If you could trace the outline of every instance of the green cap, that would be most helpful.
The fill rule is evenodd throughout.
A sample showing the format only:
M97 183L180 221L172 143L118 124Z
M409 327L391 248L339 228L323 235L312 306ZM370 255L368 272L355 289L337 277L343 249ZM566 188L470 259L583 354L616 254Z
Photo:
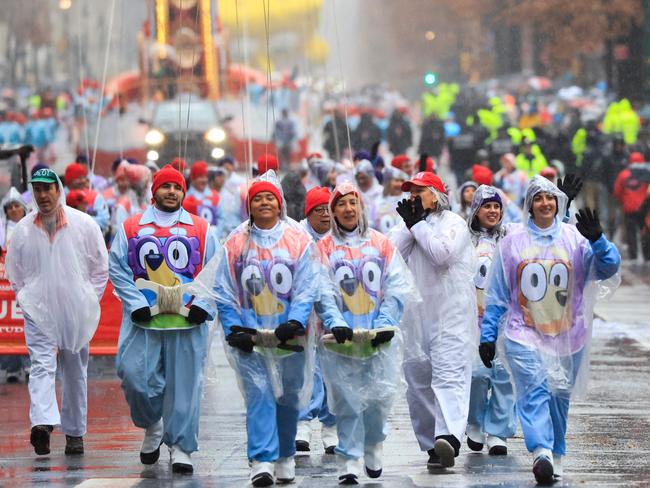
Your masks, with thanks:
M57 183L58 181L56 173L49 169L46 168L38 170L33 174L30 183Z

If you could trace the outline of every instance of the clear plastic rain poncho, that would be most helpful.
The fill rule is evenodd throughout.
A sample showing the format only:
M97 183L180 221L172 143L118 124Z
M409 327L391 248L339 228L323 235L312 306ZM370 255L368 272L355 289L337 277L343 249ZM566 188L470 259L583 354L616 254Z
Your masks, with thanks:
M477 216L479 210L486 200L497 198L501 199L502 195L496 188L486 185L480 185L474 193L467 222L473 244L475 248L477 257L476 270L474 277L474 283L476 288L478 312L478 323L479 330L485 310L485 300L489 277L494 255L498 242L506 235L507 227L503 222L504 216L503 199L501 201L500 219L493 229L488 230L480 226ZM477 353L474 359L473 369L481 368L483 364ZM498 357L497 361L501 361Z
M466 222L456 214L450 211L448 196L432 187L428 187L438 198L439 210L428 215L422 228L409 230L402 221L390 234L390 238L404 258L414 277L416 287L422 297L422 302L408 308L405 314L402 327L405 337L405 361L421 361L430 357L432 347L436 349L448 345L449 349L444 351L459 359L463 357L469 360L478 344L478 335L476 329L477 312L474 279L476 267L476 257Z
M5 208L11 203L18 203L23 209L26 215L28 211L27 206L21 195L15 187L11 187L7 194L0 203L0 249L6 249L7 245L10 240L17 223L10 220L7 217Z
M386 417L401 386L402 335L400 329L404 309L420 298L411 274L396 248L383 234L368 228L367 215L358 189L352 183L344 183L335 187L330 204L338 197L352 194L356 196L356 210L359 217L357 228L350 232L342 229L331 211L332 233L320 240L318 245L323 263L323 273L328 276L327 285L322 287L321 301L317 307L319 312L333 302L338 310L337 319L324 323L329 328L340 326L352 328L353 339L339 345L327 329L319 342L322 370L328 393L328 406L334 414L343 416L358 415L368 408ZM375 344L383 337L388 337L387 343Z
M17 294L17 300L26 318L57 344L60 349L70 350L76 353L88 344L95 332L99 322L100 314L99 300L103 293L108 277L108 257L101 231L90 216L66 206L63 184L57 179L60 193L59 204L63 210L67 223L54 234L52 242L44 230L33 223L39 211L33 211L20 221L15 229L7 250L6 269L8 277Z
M394 167L389 166L383 169L383 184L384 190L382 195L377 202L372 208L369 216L371 227L386 235L394 227L401 222L401 218L396 210L397 203L407 195L401 193L395 196L390 194L391 186L395 180L407 181L409 178L406 173Z
M603 237L592 244L573 226L561 222L566 210L567 198L551 181L536 175L531 181L526 194L524 210L526 224L512 231L501 241L495 257L486 300L487 311L483 322L482 340L486 340L486 333L494 336L494 323L497 317L507 310L502 332L506 340L522 345L529 353L525 356L508 354L508 343L504 347L508 364L517 384L517 371L526 371L526 387L517 387L517 396L521 397L529 390L545 382L552 393L560 396L581 395L585 392L589 367L589 353L592 331L593 308L596 300L611 295L621 281L617 273L621 258L616 248ZM557 211L554 223L547 229L539 229L532 220L530 212L535 196L543 192L553 195L557 202Z
M313 373L314 332L310 317L313 306L319 295L319 258L314 242L300 225L286 216L286 204L282 196L280 220L275 227L268 230L260 229L250 220L243 223L232 232L223 245L222 254L214 263L210 262L197 279L204 289L209 289L217 304L220 320L226 336L243 329L254 336L255 348L250 354L226 345L227 356L238 377L240 388L247 403L269 384L278 403L297 408L306 404L310 397ZM306 335L280 345L274 332L277 327L291 320L296 320L306 328ZM255 180L273 183L282 195L281 186L272 169Z

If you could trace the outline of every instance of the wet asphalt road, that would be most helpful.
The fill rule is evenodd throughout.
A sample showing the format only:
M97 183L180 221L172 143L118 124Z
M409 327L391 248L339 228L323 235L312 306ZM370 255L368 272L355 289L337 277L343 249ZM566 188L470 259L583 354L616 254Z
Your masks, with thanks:
M86 455L77 457L63 455L64 437L59 431L52 435L52 455L37 458L29 444L28 395L25 384L0 385L0 413L2 417L0 436L0 486L159 487L228 487L245 486L248 482L248 469L245 454L244 405L231 370L224 359L221 344L215 344L202 407L200 440L201 451L193 456L196 472L191 476L172 475L165 447L157 465L146 467L140 464L138 454L143 432L131 424L125 401L114 372L112 358L94 358L89 371L89 428L85 439ZM650 288L645 271L633 270L624 273L624 285L611 302L598 306L598 314L610 322L599 322L594 329L590 386L586 402L572 404L567 438L568 454L563 462L565 477L554 486L650 487L650 321ZM392 429L384 448L385 472L379 481L361 478L362 485L369 487L479 487L517 487L536 486L531 473L532 458L525 450L520 430L509 444L509 456L505 458L470 452L464 445L454 468L433 474L426 471L426 454L419 452L411 427L404 396L398 402L391 420ZM317 432L312 439L313 453L297 458L296 487L336 486L336 463L334 457L323 453Z

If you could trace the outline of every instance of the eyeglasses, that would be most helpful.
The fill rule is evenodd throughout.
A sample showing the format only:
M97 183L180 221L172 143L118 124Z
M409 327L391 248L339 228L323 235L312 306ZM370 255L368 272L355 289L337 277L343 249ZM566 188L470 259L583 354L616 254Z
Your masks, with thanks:
M318 215L322 216L324 215L328 215L329 213L329 208L326 206L318 206L320 207L315 207L312 211Z

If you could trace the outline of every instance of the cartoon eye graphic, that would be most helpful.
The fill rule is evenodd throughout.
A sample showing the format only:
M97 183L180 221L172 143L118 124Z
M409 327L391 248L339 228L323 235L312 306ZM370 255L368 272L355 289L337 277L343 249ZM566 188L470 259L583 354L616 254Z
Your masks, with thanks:
M145 258L148 255L156 255L160 254L160 249L157 240L150 239L146 239L141 243L138 249L138 261L142 269L145 270L147 269Z
M353 269L348 265L341 265L336 269L334 278L336 283L349 295L353 294L356 288L357 283L355 278Z
M363 265L362 272L362 277L363 283L366 289L371 292L378 292L381 287L381 271L380 267L377 263L372 261L368 261Z
M182 271L186 269L189 263L189 256L190 250L183 240L180 238L170 238L167 244L167 261L171 268Z
M287 265L283 263L274 263L270 269L270 284L277 294L288 294L291 290L292 283L293 279L291 271Z
M206 206L201 206L199 209L199 216L204 219L210 223L214 222L214 215L213 211L210 207Z
M543 267L540 263L528 263L523 269L521 275L521 292L529 301L534 302L541 300L545 296L547 287L547 279L545 271Z
M264 281L262 271L257 264L250 264L244 268L241 274L241 281L242 287L250 293L254 295L258 295L261 293L264 286Z
M565 264L561 263L557 263L552 266L550 273L549 283L554 286L565 290L568 286L568 269Z
M380 226L379 224L380 230L381 228L383 232L386 232L393 228L396 224L396 219L393 215L389 214L384 214L380 219Z
M478 264L477 271L474 277L474 283L476 288L482 290L486 288L488 278L488 274L491 266L492 261L489 256L480 256L478 260Z

